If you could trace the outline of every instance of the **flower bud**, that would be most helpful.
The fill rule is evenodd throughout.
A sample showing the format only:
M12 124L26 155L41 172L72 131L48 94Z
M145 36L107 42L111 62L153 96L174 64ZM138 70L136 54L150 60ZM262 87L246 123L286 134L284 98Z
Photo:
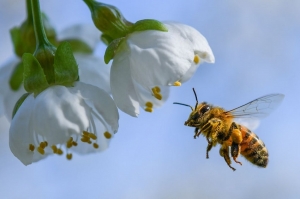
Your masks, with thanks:
M130 31L131 28L133 24L125 19L121 13L116 7L106 4L98 2L96 2L92 0L84 0L84 1L90 9L93 21L95 25L105 36L110 38L112 40L122 37L126 36Z
M11 37L14 47L15 54L19 57L21 57L25 53L33 53L35 50L36 46L36 42L34 28L32 18L27 18L21 25L20 27L15 27L10 30ZM42 19L44 23L44 26L46 34L50 42L54 42L55 44L56 33L54 29L53 29L46 16L46 15L42 14Z

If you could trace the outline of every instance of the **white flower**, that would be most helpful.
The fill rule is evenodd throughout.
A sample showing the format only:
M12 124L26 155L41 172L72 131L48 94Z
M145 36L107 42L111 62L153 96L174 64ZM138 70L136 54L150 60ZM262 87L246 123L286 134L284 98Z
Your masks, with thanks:
M25 166L46 157L51 154L58 154L56 155L66 154L67 159L72 159L72 151L83 154L96 151L101 151L107 148L109 140L118 129L118 110L112 98L103 90L94 86L80 82L76 82L74 87L56 86L49 87L36 97L31 94L24 101L13 118L9 132L9 145L12 152Z
M80 81L83 82L100 87L101 88L110 93L109 76L110 71L110 67L106 66L103 60L91 54L81 53L74 53L75 58L79 67L79 71ZM18 99L26 92L22 84L17 91L14 91L10 88L9 81L14 68L22 60L18 57L14 56L10 59L0 67L0 117L4 114L9 122L11 121L13 108ZM97 31L93 25L76 25L62 31L59 38L64 40L69 39L78 39L86 43L93 50L99 42L99 31ZM99 68L99 63L103 64Z
M214 56L207 41L198 31L191 27L183 24L173 23L165 23L168 32L150 30L131 33L120 45L114 57L111 70L111 86L112 94L117 105L121 110L133 116L139 115L139 105L151 111L153 107L161 105L166 98L165 94L169 93L166 87L174 85L179 86L184 82L190 79L201 62L215 63Z

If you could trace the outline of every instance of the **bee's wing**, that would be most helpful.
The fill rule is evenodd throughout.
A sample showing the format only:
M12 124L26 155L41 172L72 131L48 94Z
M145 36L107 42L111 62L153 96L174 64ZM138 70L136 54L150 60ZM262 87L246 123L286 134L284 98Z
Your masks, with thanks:
M285 95L281 94L271 94L259 98L252 101L246 104L226 112L224 113L227 113L235 118L263 118L269 115L282 101Z

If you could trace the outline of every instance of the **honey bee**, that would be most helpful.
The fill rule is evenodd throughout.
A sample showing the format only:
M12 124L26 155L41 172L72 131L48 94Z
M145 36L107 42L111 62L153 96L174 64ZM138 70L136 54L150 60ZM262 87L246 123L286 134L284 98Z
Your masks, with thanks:
M208 143L206 151L206 158L209 159L209 151L219 143L221 146L219 153L224 159L228 166L234 171L237 170L231 166L231 159L229 154L229 150L232 158L238 164L243 165L237 159L240 154L245 157L248 161L257 166L265 168L268 163L268 152L266 147L262 140L254 133L243 125L237 124L234 120L234 118L261 118L265 117L280 104L284 97L284 94L272 94L261 97L241 106L228 111L220 107L214 106L205 102L199 104L195 90L193 90L196 100L195 108L189 105L176 102L173 103L190 107L192 111L188 119L184 124L185 126L195 127L194 136L195 140L201 134L206 138Z

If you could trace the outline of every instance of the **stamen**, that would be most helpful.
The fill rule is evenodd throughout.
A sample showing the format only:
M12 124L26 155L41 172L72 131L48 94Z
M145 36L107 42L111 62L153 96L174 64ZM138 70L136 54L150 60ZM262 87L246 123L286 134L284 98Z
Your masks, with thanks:
M96 149L100 147L99 146L97 143L93 143L93 147Z
M51 147L53 151L53 153L57 153L58 149L57 149L56 145L52 145Z
M91 138L82 136L81 141L84 142L88 143L90 140L90 139Z
M154 97L159 100L163 99L162 98L162 95L159 93L154 93Z
M45 146L47 147L48 146L48 142L46 141L44 141Z
M77 146L79 144L77 142L73 141L72 144L73 146Z
M67 153L66 156L67 159L70 160L72 159L72 154L71 153Z
M153 103L151 102L147 102L146 101L145 106L151 108L153 107Z
M94 134L92 133L88 133L90 134L88 135L91 139L96 140L97 138L98 137Z
M63 151L59 148L58 148L56 153L59 155L62 155L63 153Z
M43 148L39 146L37 149L38 152L42 155L46 154L45 153L44 149Z
M88 137L89 136L89 132L85 131L83 131L83 135Z
M146 112L151 112L149 113L153 112L153 108L147 107L144 109Z
M157 86L155 87L154 87L151 89L154 94L156 93L160 93L161 91L161 89Z
M29 144L29 150L33 152L35 148L36 147L32 144Z
M175 82L174 82L173 86L181 86L181 82L177 81Z
M46 146L47 145L43 142L41 142L39 146L40 148L44 149Z
M193 62L194 61L197 65L200 61L200 58L197 54L196 56L195 54Z
M73 145L73 138L71 136L70 138L67 142L66 146L67 148L71 148Z
M105 132L104 133L104 137L108 139L109 139L113 136L107 131Z

